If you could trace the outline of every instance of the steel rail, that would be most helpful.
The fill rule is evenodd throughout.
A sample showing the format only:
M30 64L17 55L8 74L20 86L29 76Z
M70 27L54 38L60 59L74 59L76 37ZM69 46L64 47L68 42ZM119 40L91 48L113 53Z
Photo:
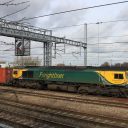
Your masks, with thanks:
M83 128L86 126L82 124L90 123L91 124L100 126L105 127L107 126L111 128L127 128L128 124L128 122L127 120L112 118L113 117L108 117L96 115L88 114L84 114L76 112L64 111L58 109L54 110L55 109L47 108L43 107L43 110L41 106L40 107L35 105L36 106L27 105L19 103L13 102L11 100L10 104L9 101L4 101L4 100L2 101L1 99L1 102L3 106L4 107L0 106L0 110L5 111L12 110L14 109L16 111L10 111L14 114L17 114L16 112L18 108L19 109L18 113L19 116L20 114L20 116L25 114L27 109L27 111L29 110L28 114L30 113L32 114L33 110L34 112L36 107L36 110L38 107L38 110L35 111L39 113L43 113L43 115L49 114L51 113L54 118L52 119L56 119L55 118L54 116L58 116L57 120L58 119L62 118L60 117L66 118L63 120L69 120L69 121L74 123L74 126L70 124L70 126L69 125L66 126L72 127L71 126L73 127L77 126L77 124L79 124L81 128L83 127ZM35 114L34 113L35 117L31 116L32 118L36 118L37 121L37 115ZM42 117L38 117L40 120L40 118L44 120L42 115ZM76 125L73 121L73 119L76 122ZM5 107L6 105L7 107L7 108ZM11 109L12 106L13 109ZM48 119L47 119L48 121L50 120ZM26 116L28 116L27 114ZM30 118L30 115L29 116ZM63 123L64 125L64 122Z
M48 125L48 127L52 127L54 126L56 128L74 128L76 127L67 124L51 120L43 118L39 117L41 116L36 116L32 114L32 111L25 112L27 111L23 108L20 108L20 104L19 106L16 106L12 104L7 104L3 102L0 106L0 118L4 118L5 121L5 118L8 122L8 120L14 123L15 125L15 123L22 126L31 127L35 128L36 127L41 127L41 126L43 127L44 125ZM2 115L5 114L5 117Z
M109 101L105 99L104 100L90 99L85 98L81 97L77 98L79 97L72 97L64 96L60 96L53 94L44 94L40 93L37 91L26 91L28 90L21 91L20 89L20 91L16 89L12 90L14 89L0 89L0 92L7 93L22 94L26 95L39 97L44 98L49 98L58 100L62 100L74 102L85 103L91 104L102 105L106 106L115 107L126 108L127 110L128 106L128 103L124 102L116 101Z

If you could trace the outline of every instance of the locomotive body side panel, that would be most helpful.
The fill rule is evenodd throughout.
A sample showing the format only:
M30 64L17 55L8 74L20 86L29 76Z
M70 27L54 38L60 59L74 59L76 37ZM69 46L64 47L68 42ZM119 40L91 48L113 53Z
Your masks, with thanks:
M40 70L39 75L39 79L46 80L46 81L50 81L65 82L79 83L83 83L96 84L102 84L102 82L99 76L96 72L92 70L78 71L74 71L68 70L70 71L63 70L59 70L55 69L57 70L53 69L55 70Z
M102 85L110 85L123 86L128 85L128 79L126 71L106 70L101 70L99 71L95 69L91 69L77 70L59 69L55 68L54 69L45 67L38 68L40 67L35 67L33 68L19 69L17 70L17 74L14 74L15 69L14 71L13 69L13 77L14 79L18 78L19 79L29 80L43 81L47 83L50 82L55 82L68 83L85 84Z

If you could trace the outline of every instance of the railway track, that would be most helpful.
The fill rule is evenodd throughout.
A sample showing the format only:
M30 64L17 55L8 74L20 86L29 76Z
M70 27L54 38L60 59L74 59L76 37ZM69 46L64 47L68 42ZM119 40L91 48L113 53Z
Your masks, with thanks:
M49 128L75 128L75 127L70 125L63 122L59 122L55 120L51 120L47 118L46 117L46 113L44 114L45 118L43 118L43 114L41 117L41 111L35 110L37 109L31 109L34 107L25 105L19 103L11 102L13 101L8 101L0 100L1 103L0 108L0 120L3 124L3 122L13 126L15 127L32 128L44 128L42 127Z
M92 99L80 96L81 97L62 96L61 94L61 96L53 94L46 94L46 93L44 94L38 91L30 90L26 90L10 89L0 89L0 93L8 93L21 94L33 96L44 98L48 98L58 100L62 100L74 102L83 103L93 104L97 105L101 105L113 107L117 107L124 108L128 109L128 101L125 97L125 99L122 98L122 100L116 100L118 101L114 100L116 101L112 100L113 101L103 98L105 99ZM114 99L118 99L120 98L116 98ZM124 102L121 101L123 100Z
M56 109L34 105L29 104L17 103L13 101L7 101L0 99L0 104L1 102L0 109L0 122L1 120L1 119L6 122L6 121L10 123L8 124L13 124L14 122L14 125L27 128L33 127L34 128L42 127L49 128L83 128L87 127L90 128L94 128L94 126L97 126L99 128L127 128L128 126L128 121L124 119L120 119L109 117L102 116L90 114L88 114L70 111L66 110Z

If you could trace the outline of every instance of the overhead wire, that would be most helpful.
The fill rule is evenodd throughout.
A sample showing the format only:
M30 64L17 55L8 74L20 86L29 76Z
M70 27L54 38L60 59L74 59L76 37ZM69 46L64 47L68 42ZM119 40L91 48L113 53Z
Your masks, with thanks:
M16 0L11 0L6 2L5 2L1 4L0 5L7 5L12 2Z
M8 14L4 16L0 17L0 19L2 19L9 16L13 15L22 11L28 8L30 5L27 5L27 6L15 12Z
M45 29L51 29L52 30L56 29L60 29L72 27L77 27L82 26L86 24L89 25L93 25L99 23L104 23L117 22L128 22L128 19L122 19L118 20L106 21L94 22L91 23L90 21L89 23L87 22L82 23L80 24L76 24L65 26L52 27L48 27Z
M117 3L121 3L123 2L119 2ZM26 18L23 19L26 20ZM110 3L113 4L115 3ZM69 10L72 11L74 10ZM66 13L69 11L65 12ZM12 15L15 13L11 14ZM125 0L124 2L126 2ZM128 1L127 0L127 2L128 2ZM108 5L108 4L107 3L107 5ZM62 12L61 11L61 13L62 13ZM8 15L7 14L7 16L8 16Z
M5 6L15 5L16 6L28 3L29 2L31 1L27 1L16 3L11 3L11 2L16 0L11 0L9 1L4 3L0 3L0 5L7 5Z
M41 16L37 16L28 18L26 18L16 21L19 22L29 20L40 18L51 16L56 15L68 13L73 12L84 10L96 8L108 6L115 5L119 4L128 3L128 1L120 1L122 2L118 2L112 3L104 4L92 6L81 8L69 10L59 12L47 14Z
M31 2L29 1L23 1L25 2L13 3L8 5L13 5L18 6L16 5L21 5Z

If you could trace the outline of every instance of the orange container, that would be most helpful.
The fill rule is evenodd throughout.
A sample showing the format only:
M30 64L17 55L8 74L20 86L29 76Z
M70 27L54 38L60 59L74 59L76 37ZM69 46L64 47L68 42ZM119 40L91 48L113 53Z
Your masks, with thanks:
M12 69L6 68L0 68L0 84L4 84L9 83L12 79Z

